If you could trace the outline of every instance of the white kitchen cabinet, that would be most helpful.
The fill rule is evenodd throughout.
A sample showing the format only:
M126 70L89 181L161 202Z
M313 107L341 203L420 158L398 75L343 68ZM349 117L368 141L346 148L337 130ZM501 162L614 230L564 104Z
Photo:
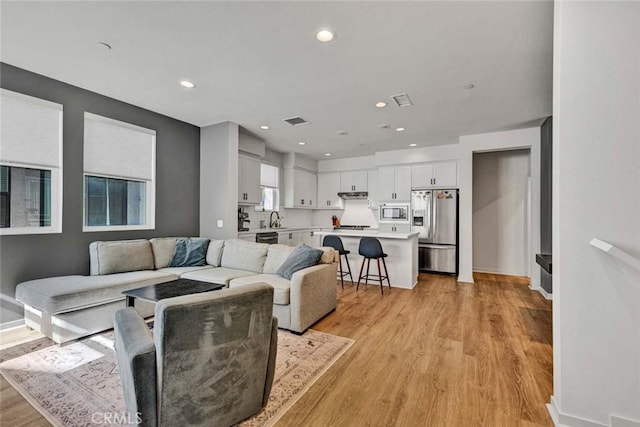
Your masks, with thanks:
M315 208L317 205L317 177L315 173L299 169L285 169L285 199L284 208Z
M243 156L238 156L238 204L243 205L256 205L261 203L261 197L260 179L261 167L260 160L255 158Z
M411 184L412 188L416 189L450 187L457 187L457 162L452 161L450 162L441 162L418 165L414 165L412 168L412 175Z
M379 232L390 233L410 233L411 231L411 225L409 224L379 224Z
M343 192L364 191L368 191L368 173L365 169L361 171L354 171L342 172L340 175L340 191Z
M238 239L247 241L254 242L256 241L256 234L254 233L250 234L244 234L238 235Z
M411 185L411 166L388 166L378 168L378 197L379 201L410 201Z
M344 209L343 200L337 195L340 190L341 178L341 174L337 172L331 173L319 173L317 176L317 197L318 199L316 209Z
M281 231L279 232L278 233L278 244L288 245L289 243L289 233L285 231Z
M319 247L321 242L320 241L320 237L318 234L319 229L314 229L310 230L304 230L299 232L299 242L300 242L312 247Z

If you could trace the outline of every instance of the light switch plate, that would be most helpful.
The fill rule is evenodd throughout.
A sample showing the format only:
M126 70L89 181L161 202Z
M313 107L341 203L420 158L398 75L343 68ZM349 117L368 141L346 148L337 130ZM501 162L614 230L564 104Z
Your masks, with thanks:
M217 227L219 228L223 228L223 220L217 220Z

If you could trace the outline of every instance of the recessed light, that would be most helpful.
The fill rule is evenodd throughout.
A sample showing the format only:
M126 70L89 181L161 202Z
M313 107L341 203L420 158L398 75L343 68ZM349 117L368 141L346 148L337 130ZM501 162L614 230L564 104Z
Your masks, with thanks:
M300 146L306 145L306 142L302 141L298 142L298 145L302 145Z
M331 153L325 153L324 155L328 157L329 156L331 156Z
M260 128L264 130L268 130L271 128L267 125L261 125Z
M319 41L324 43L329 42L333 40L335 36L333 32L329 30L325 29L321 30L316 33L316 39Z
M473 84L468 84L464 85L464 88L470 90L468 89L472 89L476 86Z
M374 105L378 108L383 108L387 106L387 103L385 102L378 102Z
M180 85L186 88L194 88L195 86L196 85L192 82L188 80L181 80L180 83Z
M405 130L405 128L403 127L398 127L394 129L398 132L401 132Z
M413 143L408 145L411 147L415 147L418 145L415 143Z

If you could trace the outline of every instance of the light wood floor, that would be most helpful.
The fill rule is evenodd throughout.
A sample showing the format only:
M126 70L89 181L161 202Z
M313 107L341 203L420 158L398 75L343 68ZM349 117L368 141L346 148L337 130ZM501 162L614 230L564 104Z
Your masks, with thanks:
M552 392L551 304L520 279L496 275L476 274L476 284L462 284L447 276L422 275L415 290L392 289L381 296L379 286L370 285L356 293L355 287L346 281L344 292L339 288L338 309L313 326L313 329L355 339L355 344L302 397L275 426L553 426L545 406ZM16 426L45 426L49 424L2 379L1 387L0 424Z

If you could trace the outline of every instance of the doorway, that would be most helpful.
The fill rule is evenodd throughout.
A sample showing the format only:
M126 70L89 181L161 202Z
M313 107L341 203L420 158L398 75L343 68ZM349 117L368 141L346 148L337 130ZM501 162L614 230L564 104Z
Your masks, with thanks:
M473 153L473 271L509 275L530 277L530 247L531 225L530 221L531 191L531 149L517 149L513 150Z

